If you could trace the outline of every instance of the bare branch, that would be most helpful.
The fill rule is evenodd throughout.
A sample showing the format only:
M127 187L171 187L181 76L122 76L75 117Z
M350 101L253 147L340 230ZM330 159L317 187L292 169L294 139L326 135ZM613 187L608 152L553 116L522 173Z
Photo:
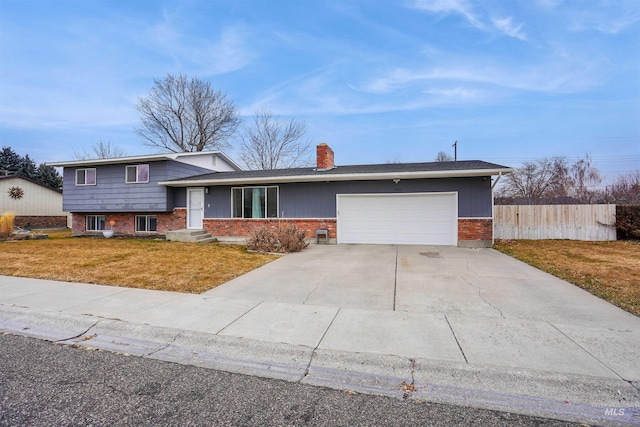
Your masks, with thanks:
M600 174L598 170L592 166L590 157L588 155L570 165L565 157L544 158L531 162L524 162L522 166L514 170L512 174L508 175L502 192L505 196L526 198L533 202L544 199L565 198L570 197L582 203L590 203L596 198L597 193L593 188L601 182Z
M309 141L303 139L307 129L306 121L294 118L287 120L275 118L270 111L263 110L255 114L253 125L245 127L242 139L240 158L249 169L262 169L266 170L304 166L310 164L311 145Z
M80 160L105 159L112 158L124 157L128 154L121 148L112 144L110 140L105 141L101 140L90 148L92 149L88 151L85 149L78 151L74 150L74 155L75 159Z
M141 115L141 124L134 129L146 145L157 147L164 151L179 152L194 152L209 149L220 149L228 147L227 140L232 137L240 123L235 106L221 91L213 89L210 83L194 77L190 79L181 74L177 76L169 74L163 79L154 79L154 86L146 97L139 98L137 108Z
M450 155L444 152L445 151L439 151L435 159L436 162L443 162L450 161L454 161L454 158Z

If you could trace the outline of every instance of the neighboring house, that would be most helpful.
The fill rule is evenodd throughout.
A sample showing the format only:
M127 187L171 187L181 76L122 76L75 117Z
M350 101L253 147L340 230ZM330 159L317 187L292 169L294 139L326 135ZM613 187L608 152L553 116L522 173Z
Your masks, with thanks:
M197 204L201 198L193 196L190 191L158 185L162 181L191 176L196 174L225 172L242 170L239 166L221 152L200 152L196 153L176 153L105 159L47 163L49 165L63 168L64 209L72 213L72 230L74 235L85 235L100 234L102 230L111 228L111 220L117 234L163 234L168 231L192 227L192 223L200 224L205 207ZM191 199L189 204L186 198L189 193ZM189 207L190 216L186 215Z
M77 235L98 231L114 218L117 233L162 233L183 228L203 229L219 238L243 238L255 225L266 224L275 227L291 222L304 230L309 238L315 238L317 229L327 229L331 240L341 243L450 245L469 246L491 246L493 237L493 177L511 172L511 168L481 161L467 161L340 166L334 166L334 153L325 143L317 146L317 167L254 171L243 171L221 153L201 153L219 158L218 164L207 166L208 171L189 169L186 161L197 157L195 153L162 156L115 159L99 161L51 163L64 168L64 208L74 213L73 232ZM130 174L135 177L134 166L148 164L150 177L144 184L125 183ZM179 173L168 174L168 168Z
M16 215L14 225L18 227L67 227L69 214L63 211L63 196L61 191L43 185L33 180L15 175L0 176L0 214L7 212L12 212Z

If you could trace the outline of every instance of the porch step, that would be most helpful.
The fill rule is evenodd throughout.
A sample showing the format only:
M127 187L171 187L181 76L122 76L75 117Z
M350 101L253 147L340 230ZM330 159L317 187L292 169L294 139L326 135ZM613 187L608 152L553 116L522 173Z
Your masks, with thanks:
M215 242L218 240L204 230L199 230L183 229L181 230L168 231L166 234L166 240L170 241L189 242L204 243Z

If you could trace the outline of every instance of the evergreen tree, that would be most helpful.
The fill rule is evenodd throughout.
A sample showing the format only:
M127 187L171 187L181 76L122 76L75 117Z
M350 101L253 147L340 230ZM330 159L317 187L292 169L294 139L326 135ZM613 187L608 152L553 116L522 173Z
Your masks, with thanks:
M36 174L36 181L44 185L48 186L52 188L61 190L62 188L63 179L54 167L41 163L38 167Z
M33 180L43 185L56 189L62 189L62 185L63 179L54 167L41 163L37 168L35 163L28 155L22 157L9 147L4 146L0 152L0 176L9 175L16 175Z
M22 159L11 147L4 146L0 152L0 175L11 175L16 174L20 167Z
M37 172L37 168L35 162L30 158L28 154L23 158L21 159L17 173L20 176L34 180L36 179Z

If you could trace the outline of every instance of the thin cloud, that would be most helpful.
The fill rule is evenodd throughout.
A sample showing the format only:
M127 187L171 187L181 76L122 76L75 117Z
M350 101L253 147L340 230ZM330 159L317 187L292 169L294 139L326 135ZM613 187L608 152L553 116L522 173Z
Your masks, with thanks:
M443 81L458 82L466 84L478 84L489 85L499 88L514 89L535 92L558 93L567 93L578 92L594 86L597 82L598 69L597 64L583 62L575 58L569 63L565 57L563 61L550 62L533 65L525 65L521 67L513 66L485 65L470 61L464 64L442 64L438 66L413 69L397 68L362 85L356 87L361 91L373 94L386 94L434 81Z
M441 14L456 14L461 16L467 20L472 26L486 31L486 26L480 21L474 12L472 6L465 0L417 0L413 3L412 7L416 9L432 13Z
M217 39L211 40L205 40L182 33L173 25L168 18L161 23L154 25L149 32L159 52L172 58L178 68L186 67L201 75L210 76L223 74L239 70L247 66L256 57L248 42L250 38L249 32L244 26L229 26L222 29Z
M523 24L515 25L512 22L511 16L506 18L493 18L492 20L493 26L507 36L519 39L525 41L528 39L526 34L521 31Z
M521 31L523 24L516 25L512 23L512 17L498 18L486 18L481 15L488 15L482 11L476 12L472 5L465 0L416 0L412 5L413 8L429 13L446 15L451 14L461 16L470 24L475 28L485 32L493 32L497 30L501 34L524 41L528 39L526 34Z
M619 0L615 2L601 1L592 3L592 7L575 9L563 4L559 11L565 13L567 18L568 23L567 27L572 31L578 32L595 31L605 34L612 35L616 35L632 28L640 21L640 13L637 0L625 1Z
M545 9L552 10L559 6L562 2L562 0L536 0L536 3L541 7Z
M592 19L585 19L585 21L576 23L572 28L575 31L583 31L594 30L605 34L614 35L618 34L630 28L637 23L640 22L640 14L633 15L618 19L612 19L608 20L601 17L592 17Z

